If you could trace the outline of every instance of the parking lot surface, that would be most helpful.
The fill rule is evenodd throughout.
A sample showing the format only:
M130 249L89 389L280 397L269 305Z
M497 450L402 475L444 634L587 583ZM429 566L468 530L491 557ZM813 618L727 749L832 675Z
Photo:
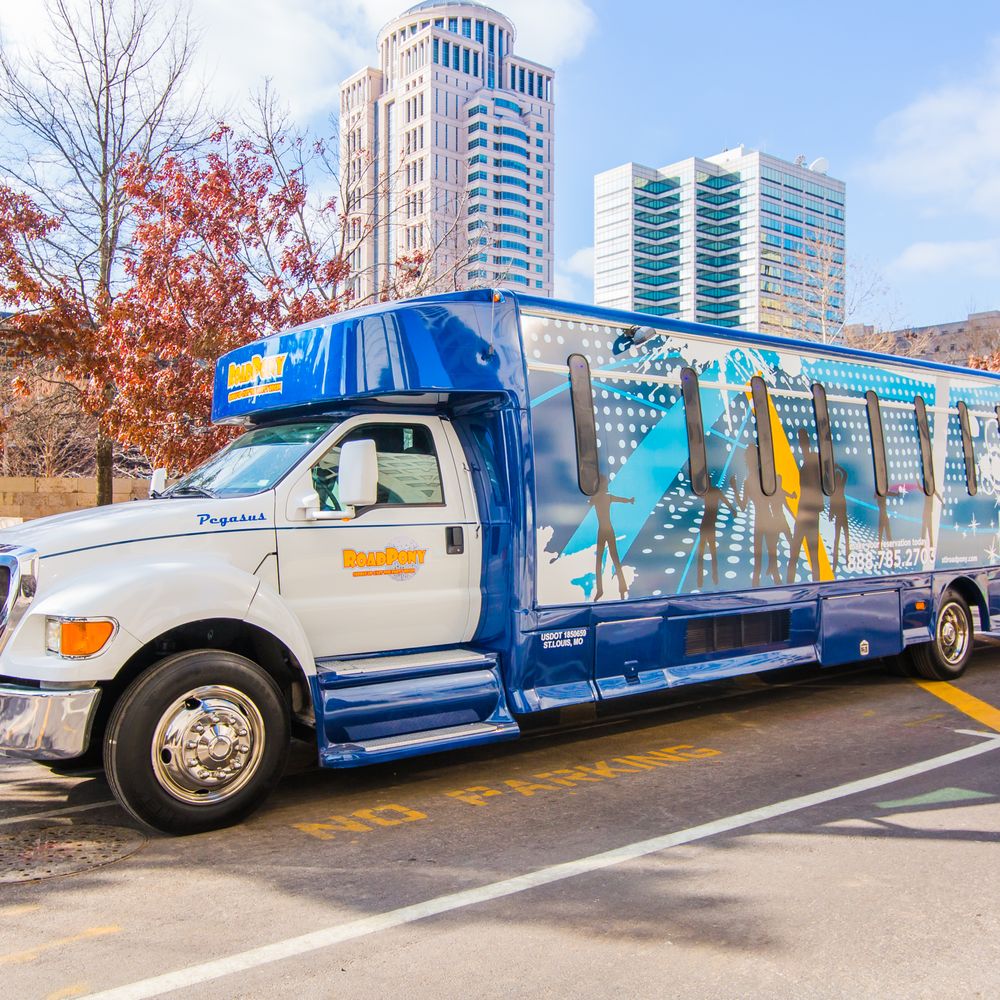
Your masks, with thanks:
M60 776L38 764L0 762L0 996L26 998L189 996L202 989L217 997L796 997L995 997L1000 979L1000 878L995 856L1000 832L1000 648L980 649L965 677L955 684L921 684L891 676L875 664L828 671L799 671L774 685L751 679L673 693L635 717L490 747L353 771L319 771L309 747L299 745L285 780L262 810L238 828L187 838L168 838L140 830L114 803L100 773Z

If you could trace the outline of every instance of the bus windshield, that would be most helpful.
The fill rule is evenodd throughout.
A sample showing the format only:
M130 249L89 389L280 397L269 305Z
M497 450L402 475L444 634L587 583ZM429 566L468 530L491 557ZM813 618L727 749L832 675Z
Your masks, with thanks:
M296 423L255 429L243 435L161 494L162 497L235 497L252 495L270 489L321 439L337 426L336 422L327 420Z

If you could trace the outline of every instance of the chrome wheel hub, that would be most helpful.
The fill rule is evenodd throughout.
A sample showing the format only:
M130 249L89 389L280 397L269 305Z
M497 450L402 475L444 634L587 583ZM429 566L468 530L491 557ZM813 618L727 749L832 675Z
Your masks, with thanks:
M264 747L264 724L259 710L249 698L234 688L212 685L194 689L172 703L163 714L155 730L151 748L151 758L154 774L162 787L175 798L188 803L217 802L233 795L248 782L259 765Z
M971 638L968 619L960 607L954 604L948 604L943 608L939 618L937 630L937 641L940 652L945 661L950 664L956 664L961 662L968 648Z

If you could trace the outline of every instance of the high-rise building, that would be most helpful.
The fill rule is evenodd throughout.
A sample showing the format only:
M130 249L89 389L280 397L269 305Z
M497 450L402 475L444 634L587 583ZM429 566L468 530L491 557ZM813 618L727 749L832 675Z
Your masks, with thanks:
M553 279L553 70L515 54L515 25L501 13L478 3L426 0L389 22L378 34L379 67L360 70L341 85L340 159L347 211L347 231L355 299L362 303L398 280L400 271L425 258L420 290L503 285L538 295L551 295Z
M826 175L827 165L822 157L808 166L802 156L793 164L742 146L704 159L690 158L656 170L632 162L595 176L595 300L596 304L692 321L770 332L829 338L844 324L844 286L845 184Z

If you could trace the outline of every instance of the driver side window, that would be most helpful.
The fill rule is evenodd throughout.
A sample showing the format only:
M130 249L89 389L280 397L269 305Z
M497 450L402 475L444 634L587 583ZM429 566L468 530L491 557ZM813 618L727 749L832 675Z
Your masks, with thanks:
M312 468L312 482L320 500L320 510L340 511L338 475L341 445L349 441L373 440L376 445L379 473L376 504L390 506L443 504L443 491L440 470L430 428L421 424L379 423L360 426L351 431L323 456Z

